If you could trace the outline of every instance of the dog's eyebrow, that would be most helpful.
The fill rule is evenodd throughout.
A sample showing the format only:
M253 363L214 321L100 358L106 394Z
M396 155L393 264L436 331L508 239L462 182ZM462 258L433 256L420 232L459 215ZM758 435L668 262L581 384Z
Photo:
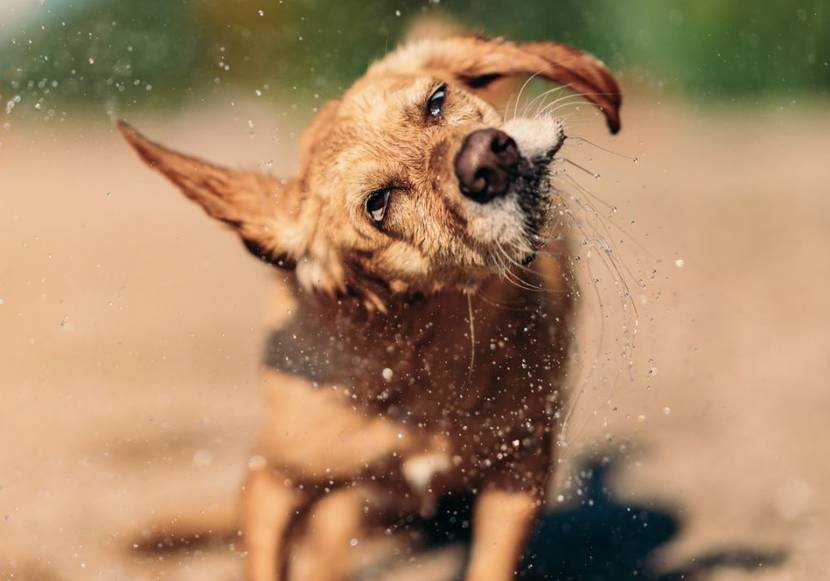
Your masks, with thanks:
M426 106L429 99L437 87L446 82L437 78L430 78L428 84L423 86L423 89L418 91L416 97L408 99L404 104L403 109L403 115L405 120L410 123L422 125L428 118ZM422 79L415 84L420 85L424 83Z
M358 144L348 150L347 155L342 156L339 162L350 178L340 184L354 195L359 194L358 198L363 198L378 190L389 187L394 188L403 188L408 186L407 179L408 167L404 162L389 158L389 144L383 136L378 136L375 142Z

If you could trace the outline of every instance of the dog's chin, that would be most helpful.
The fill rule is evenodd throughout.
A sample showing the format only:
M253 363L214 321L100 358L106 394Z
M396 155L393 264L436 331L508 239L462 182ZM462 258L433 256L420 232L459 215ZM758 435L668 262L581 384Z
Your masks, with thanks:
M532 163L523 159L524 170L514 184L509 195L485 207L475 209L483 213L468 222L469 233L478 238L487 250L485 254L491 257L490 263L499 271L503 271L505 266L512 265L526 266L533 262L539 252L547 243L546 234L551 212L553 192L549 181L550 161Z

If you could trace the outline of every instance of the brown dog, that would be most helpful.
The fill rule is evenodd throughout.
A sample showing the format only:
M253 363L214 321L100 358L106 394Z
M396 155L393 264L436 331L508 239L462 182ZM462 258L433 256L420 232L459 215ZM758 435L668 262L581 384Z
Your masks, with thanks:
M246 574L249 581L272 581L285 576L288 532L298 514L305 514L313 559L304 576L329 581L345 577L350 541L358 534L368 507L429 513L438 497L462 493L474 495L473 546L467 579L474 581L511 579L533 520L543 500L551 468L553 435L564 400L562 385L570 333L573 288L568 247L553 218L560 203L548 180L565 137L563 124L551 117L505 119L480 96L489 83L506 77L536 75L568 86L602 109L613 133L619 129L620 91L603 63L560 43L515 44L477 38L454 38L408 45L375 64L342 98L325 106L302 137L299 174L286 182L258 173L227 169L162 148L121 122L120 130L147 163L162 173L213 217L233 227L254 255L282 270L283 291L275 302L264 374L271 410L244 487L241 525L248 553ZM511 269L521 269L521 282L515 282Z

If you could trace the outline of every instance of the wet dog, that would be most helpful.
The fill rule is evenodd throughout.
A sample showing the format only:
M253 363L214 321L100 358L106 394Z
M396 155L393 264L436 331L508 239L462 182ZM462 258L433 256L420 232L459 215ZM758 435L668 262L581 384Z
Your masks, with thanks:
M573 285L567 236L556 230L559 201L549 179L566 136L564 124L552 116L505 119L485 98L488 88L506 78L534 75L567 86L601 109L612 132L619 130L620 89L606 67L592 56L557 42L514 44L499 40L458 37L406 45L377 62L339 99L325 105L302 136L298 175L285 181L257 172L233 170L177 153L150 141L123 122L118 127L140 156L216 219L230 226L254 255L277 269L281 281L269 320L273 326L266 350L264 381L270 410L244 485L240 522L247 551L246 574L248 581L271 581L286 577L289 532L302 514L312 557L303 578L331 581L347 576L349 551L370 510L430 513L443 496L465 494L473 497L472 550L466 578L471 581L512 579L527 535L544 498L554 459L553 439L565 397L563 376L571 331Z

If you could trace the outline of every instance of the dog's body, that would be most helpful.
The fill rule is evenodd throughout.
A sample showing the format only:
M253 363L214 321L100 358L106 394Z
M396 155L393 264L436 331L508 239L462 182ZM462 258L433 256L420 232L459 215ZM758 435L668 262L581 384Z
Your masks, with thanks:
M565 137L560 122L550 118L507 122L474 92L492 81L509 75L536 74L570 85L603 109L613 130L618 128L619 90L601 63L570 48L551 43L520 46L477 39L451 39L402 49L377 64L341 99L323 109L303 138L299 177L284 183L260 174L228 170L163 149L124 125L120 128L139 153L215 217L233 226L255 255L286 270L274 301L264 372L269 404L268 418L244 487L241 526L248 551L247 579L269 581L285 576L288 532L298 514L305 514L313 558L303 574L307 579L332 580L346 576L347 555L368 510L430 513L441 496L467 493L475 498L469 580L511 579L535 513L543 500L552 462L553 434L564 399L562 385L569 338L573 290L568 247L562 236L546 237L556 203L548 182L552 159ZM522 269L519 284L507 277L512 266Z

